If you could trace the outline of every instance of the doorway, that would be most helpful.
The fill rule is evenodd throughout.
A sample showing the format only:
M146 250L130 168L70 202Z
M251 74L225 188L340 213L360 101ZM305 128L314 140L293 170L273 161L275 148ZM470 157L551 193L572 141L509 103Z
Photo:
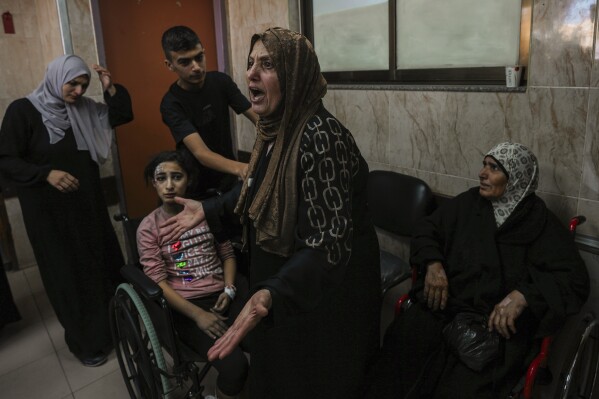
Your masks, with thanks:
M171 26L186 25L196 32L204 45L208 70L217 70L217 60L214 5L212 0L96 0L95 7L99 12L106 66L110 71L116 83L121 83L127 88L132 97L134 117L133 121L118 128L116 138L121 176L123 208L131 218L139 218L151 212L157 205L157 197L152 187L146 187L143 177L143 170L152 155L164 150L175 150L175 143L168 128L162 121L159 108L161 100L171 84L176 80L176 75L168 70L164 64L164 56L161 46L162 33Z

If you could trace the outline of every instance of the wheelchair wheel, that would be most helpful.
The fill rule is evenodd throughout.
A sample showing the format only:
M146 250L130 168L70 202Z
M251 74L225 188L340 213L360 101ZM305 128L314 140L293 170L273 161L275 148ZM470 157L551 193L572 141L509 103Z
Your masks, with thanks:
M154 330L151 320L141 300L133 288L128 284L120 284L110 304L111 324L111 332L118 360L123 377L131 398L147 399L170 398L171 385L166 373L166 363L163 355L162 348Z
M576 351L568 363L561 376L556 399L595 399L599 398L598 388L596 388L599 368L599 321L594 318L591 313L583 318L583 331Z

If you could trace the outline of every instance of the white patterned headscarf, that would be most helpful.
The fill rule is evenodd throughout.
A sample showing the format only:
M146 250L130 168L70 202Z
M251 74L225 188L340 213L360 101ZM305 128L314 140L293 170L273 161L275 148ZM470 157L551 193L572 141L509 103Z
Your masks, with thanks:
M487 154L496 160L502 168L508 179L507 185L505 191L501 197L492 201L495 219L498 227L502 225L522 200L529 195L534 193L538 186L539 172L538 164L536 156L526 147L517 143L506 142L497 145L490 150Z
M42 115L42 120L48 131L50 139L50 144L55 144L64 138L65 132L68 128L72 127L78 150L88 150L94 162L102 163L106 160L112 144L113 132L108 116L108 108L105 104L97 103L91 99L83 96L74 104L65 103L62 93L63 85L79 76L86 75L91 78L90 70L82 59L74 55L63 55L51 61L47 68L44 79L38 87L27 97Z

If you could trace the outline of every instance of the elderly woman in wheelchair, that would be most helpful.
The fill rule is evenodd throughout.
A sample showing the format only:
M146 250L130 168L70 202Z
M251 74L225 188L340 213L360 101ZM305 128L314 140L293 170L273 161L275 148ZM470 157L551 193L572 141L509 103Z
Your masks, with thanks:
M184 196L191 179L190 168L180 153L172 151L158 154L146 167L144 173L146 180L154 186L162 204L155 210L143 219L137 231L137 242L141 265L145 273L160 286L172 312L175 328L181 340L198 353L205 354L218 338L224 334L240 307L235 311L232 305L236 297L235 279L236 275L236 261L231 243L227 238L213 235L205 221L185 232L175 242L166 242L160 235L160 223L181 211L181 207L173 201L175 196ZM236 348L233 354L227 358L214 361L213 365L219 373L217 381L217 398L234 398L243 390L248 372L248 362L241 348Z
M589 294L589 280L586 268L569 233L535 193L538 182L538 163L533 153L523 145L503 142L486 153L479 176L480 185L457 196L421 222L414 233L411 246L411 264L418 269L418 276L410 293L411 306L392 322L386 333L380 359L375 369L369 398L507 398L539 348L540 338L553 334L563 323L566 317L579 311Z

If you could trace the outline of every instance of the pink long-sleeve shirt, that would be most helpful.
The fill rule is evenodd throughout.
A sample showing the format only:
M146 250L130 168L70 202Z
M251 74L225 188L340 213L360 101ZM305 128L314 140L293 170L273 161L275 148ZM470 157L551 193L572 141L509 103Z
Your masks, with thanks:
M223 290L224 286L223 262L227 259L235 256L230 241L218 243L205 221L184 233L176 241L166 242L161 238L159 225L170 217L162 208L158 208L143 219L137 231L137 241L140 260L145 274L157 283L166 280L171 287L184 298L189 299L205 296Z

